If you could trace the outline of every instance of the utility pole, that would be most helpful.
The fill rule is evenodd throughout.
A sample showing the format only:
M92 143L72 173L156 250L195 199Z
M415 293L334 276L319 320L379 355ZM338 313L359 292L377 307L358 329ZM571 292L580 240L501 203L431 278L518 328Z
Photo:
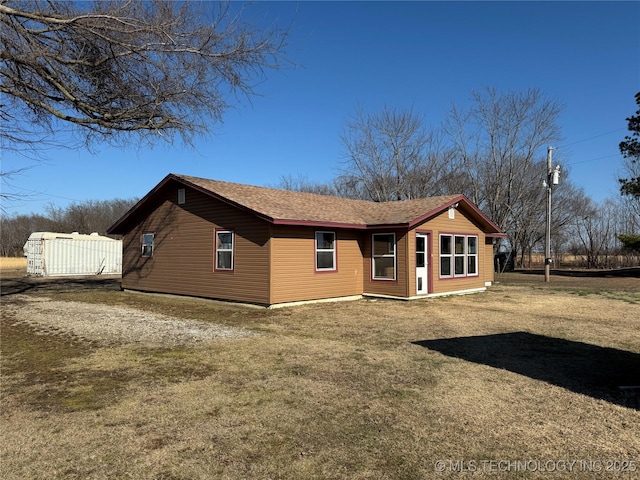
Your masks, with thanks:
M542 183L547 189L546 229L545 246L545 281L547 284L550 280L550 266L552 262L551 255L551 238L550 240L551 224L552 198L552 192L553 186L559 184L559 176L560 168L559 164L554 170L552 166L552 153L553 147L548 146L547 155L547 176L546 181Z

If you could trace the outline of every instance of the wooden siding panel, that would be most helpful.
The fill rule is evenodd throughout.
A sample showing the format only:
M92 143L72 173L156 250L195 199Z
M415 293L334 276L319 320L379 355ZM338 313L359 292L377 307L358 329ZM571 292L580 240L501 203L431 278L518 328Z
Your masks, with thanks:
M484 245L481 244L480 247L484 249L484 270L480 273L484 273L484 281L493 283L495 279L494 249L493 244L493 239L486 236Z
M364 293L374 295L383 295L399 297L408 297L407 260L407 238L406 231L400 230L377 230L375 231L367 231L363 260L364 284ZM372 236L375 233L395 233L396 237L396 280L374 280L372 272L372 256L371 252Z
M269 304L269 289L268 278L269 270L268 251L269 247L268 224L254 216L191 189L186 190L186 201L184 205L177 205L177 185L168 184L160 200L136 228L124 236L123 247L123 288L265 304ZM234 231L234 272L214 272L215 241L214 233L216 228ZM144 232L155 232L154 255L150 258L140 257L140 238Z
M271 304L356 295L362 294L362 236L358 232L341 230L321 229L325 231L334 231L336 235L336 255L337 271L317 272L315 268L315 233L317 229L309 227L272 226L271 291Z
M410 235L415 239L415 231L430 231L431 253L430 264L432 284L429 292L435 294L481 288L485 286L487 255L485 247L485 234L469 219L461 212L456 210L454 219L449 218L448 210L411 230ZM439 234L451 234L478 235L478 276L446 278L440 278L439 265ZM411 295L416 295L415 279L411 286ZM410 259L410 268L415 272L415 259Z

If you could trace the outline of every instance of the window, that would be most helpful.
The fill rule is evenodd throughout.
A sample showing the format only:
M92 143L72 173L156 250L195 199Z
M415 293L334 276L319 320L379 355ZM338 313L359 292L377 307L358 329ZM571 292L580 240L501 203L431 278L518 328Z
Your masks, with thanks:
M477 264L478 266L478 238L470 235L467 239L467 246L468 244L467 253L467 275L477 275L478 273Z
M453 235L440 235L440 277L446 277L473 276L478 275L478 236Z
M180 189L178 189L177 193L178 193L177 197L177 202L180 206L181 205L185 204L186 199L186 195L184 187Z
M152 257L154 248L154 239L155 233L144 233L142 236L142 250L141 255L144 257Z
M454 275L459 276L465 274L465 236L455 236L454 245Z
M426 263L426 244L424 236L416 236L416 267L419 268L425 267Z
M316 270L321 271L336 270L335 232L327 232L319 231L315 233L316 263Z
M373 279L386 280L395 280L395 266L396 262L395 239L395 234L372 234L372 253L373 275Z
M216 231L216 257L215 270L233 270L234 266L234 235L232 231Z
M452 237L449 235L440 235L440 276L445 277L452 276L452 269L451 265L452 261Z

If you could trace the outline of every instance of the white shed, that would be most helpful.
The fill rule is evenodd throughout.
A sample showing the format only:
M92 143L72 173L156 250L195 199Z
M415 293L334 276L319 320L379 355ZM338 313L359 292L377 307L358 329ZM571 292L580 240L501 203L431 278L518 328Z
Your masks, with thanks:
M27 274L38 276L89 275L108 274L122 274L122 241L109 238L93 233L89 235L46 232L33 232L24 246L24 253L27 258Z

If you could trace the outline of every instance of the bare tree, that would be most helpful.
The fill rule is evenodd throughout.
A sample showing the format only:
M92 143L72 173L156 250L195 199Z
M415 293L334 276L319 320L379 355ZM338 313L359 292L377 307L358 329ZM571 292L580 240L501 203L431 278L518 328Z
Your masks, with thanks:
M334 196L338 196L336 189L332 183L321 183L312 181L305 175L294 176L290 174L291 175L281 176L279 183L275 186L280 189L325 195Z
M52 137L63 125L71 125L86 142L96 139L113 143L144 137L151 143L160 137L170 142L177 134L189 143L196 134L207 132L210 121L219 122L234 95L253 95L257 74L278 67L287 33L272 26L266 29L244 22L232 3L145 1L121 0L85 2L34 0L0 2L0 31L3 47L0 51L0 120L4 125L1 135L4 148L17 148Z
M341 174L336 180L341 195L369 199L375 201L390 201L416 198L438 194L440 176L446 175L448 165L437 135L426 130L423 118L410 109L403 110L385 107L380 112L373 114L365 112L363 108L358 108L347 123L340 140L345 150L345 158Z
M547 98L538 89L531 89L524 92L499 93L494 87L472 93L472 107L467 111L462 111L454 107L445 125L445 129L468 177L466 194L488 214L507 234L511 248L516 251L522 251L526 236L532 233L531 220L544 211L540 185L547 171L543 164L543 147L560 139L560 129L557 122L562 106Z
M586 268L599 268L610 267L609 258L614 252L616 246L615 227L615 203L609 199L600 206L589 199L582 207L581 212L574 217L573 227L574 253L584 256Z

